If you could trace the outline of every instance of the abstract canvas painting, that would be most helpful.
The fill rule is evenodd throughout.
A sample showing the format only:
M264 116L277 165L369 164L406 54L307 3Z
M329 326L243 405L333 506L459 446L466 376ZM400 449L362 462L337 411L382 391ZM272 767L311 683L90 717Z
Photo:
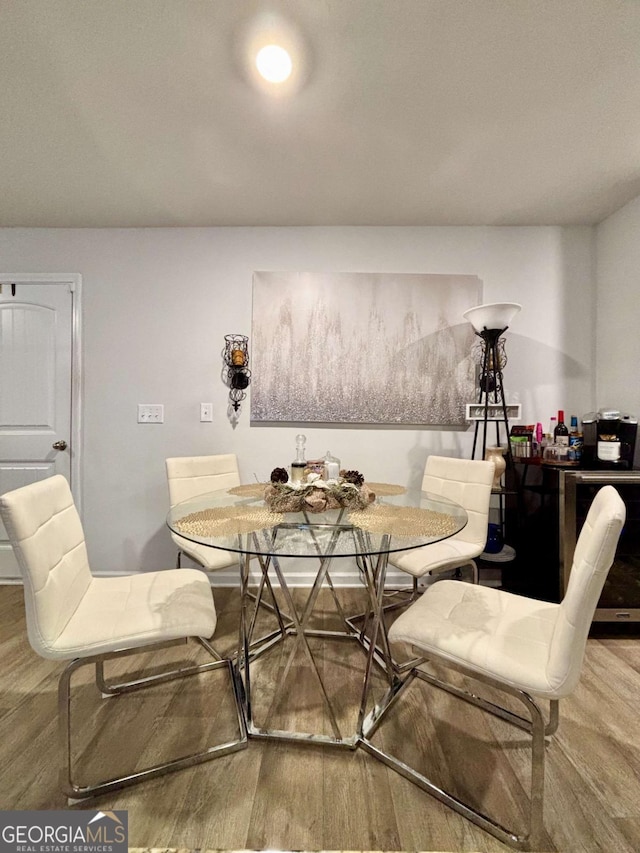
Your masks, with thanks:
M255 422L464 425L466 404L475 399L475 363L470 355L476 337L461 313L480 302L482 282L474 275L357 273L254 272L253 283L251 420Z

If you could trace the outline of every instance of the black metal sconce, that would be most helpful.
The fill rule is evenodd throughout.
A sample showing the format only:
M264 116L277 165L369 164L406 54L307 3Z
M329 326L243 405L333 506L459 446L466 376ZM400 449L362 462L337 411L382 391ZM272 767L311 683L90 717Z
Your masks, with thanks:
M223 353L226 371L225 380L230 389L229 396L230 402L234 412L238 412L242 401L247 397L246 390L250 383L251 372L248 368L249 359L248 348L248 337L243 335L231 334L225 336L225 347Z
M502 373L507 363L507 357L505 347L505 337L500 337L495 341L489 337L490 333L484 331L479 333L480 341L472 348L472 357L479 366L479 388L487 395L496 392L496 384L497 376Z

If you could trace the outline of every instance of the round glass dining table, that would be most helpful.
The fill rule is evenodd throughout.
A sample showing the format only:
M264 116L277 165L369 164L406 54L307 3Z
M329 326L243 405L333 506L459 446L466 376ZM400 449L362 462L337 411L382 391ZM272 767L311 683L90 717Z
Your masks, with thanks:
M374 666L384 672L389 684L394 683L394 665L386 637L383 597L389 554L422 547L457 534L467 524L467 513L459 504L437 495L387 484L368 484L376 498L363 509L340 508L321 511L275 512L264 502L265 484L248 484L204 494L173 506L166 519L171 532L189 541L238 554L241 598L238 652L235 663L236 675L243 698L249 736L357 747L366 709L369 682ZM291 693L284 687L297 655L302 655L318 683L332 734L270 727L253 719L252 666L258 657L278 643L289 641L292 646L273 692L274 701ZM366 653L358 721L348 736L343 733L309 643L309 637L356 640ZM345 558L354 560L367 595L367 611L355 617L345 615L329 573L334 560ZM288 577L280 562L285 558L316 560L317 568L304 603L295 603L291 587L292 575ZM324 630L312 626L311 621L321 588L328 587L341 621L341 630ZM268 608L278 626L258 640L254 637L259 607ZM257 561L260 567L258 593L250 592L251 565ZM271 581L278 581L281 606Z

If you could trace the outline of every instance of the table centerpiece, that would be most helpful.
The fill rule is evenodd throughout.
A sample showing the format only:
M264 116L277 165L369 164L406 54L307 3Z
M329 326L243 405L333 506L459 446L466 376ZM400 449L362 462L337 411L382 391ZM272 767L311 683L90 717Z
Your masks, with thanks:
M363 509L375 500L375 494L366 484L362 475L357 471L341 470L338 478L325 480L318 473L309 473L303 481L291 481L285 468L275 468L272 472L264 493L264 501L272 511L287 512L299 512L304 510L312 512L322 512L326 510L345 508L350 509Z

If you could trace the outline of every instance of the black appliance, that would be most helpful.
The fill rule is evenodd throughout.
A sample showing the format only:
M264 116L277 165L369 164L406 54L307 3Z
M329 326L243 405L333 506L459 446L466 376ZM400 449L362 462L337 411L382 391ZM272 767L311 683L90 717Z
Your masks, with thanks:
M582 467L588 469L617 471L633 470L638 423L635 417L612 409L605 410L584 415L582 419L583 441Z
M559 505L561 598L567 588L577 539L591 503L597 492L603 485L610 484L617 489L625 504L627 515L613 564L610 570L595 612L594 621L602 622L633 623L640 622L640 471L608 471L563 470L559 478Z

